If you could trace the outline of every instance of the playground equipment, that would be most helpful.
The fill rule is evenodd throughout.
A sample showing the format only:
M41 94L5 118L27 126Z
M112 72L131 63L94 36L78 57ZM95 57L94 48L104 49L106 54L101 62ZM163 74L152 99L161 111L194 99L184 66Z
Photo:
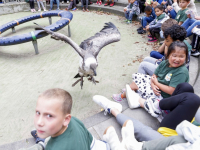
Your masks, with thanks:
M9 29L12 29L13 34L15 31L15 26L19 25L23 23L37 19L42 18L48 17L49 19L49 23L50 25L45 27L45 29L48 29L55 32L61 29L67 25L68 25L68 35L70 38L71 34L70 28L69 24L73 17L73 14L68 11L61 11L57 10L59 11L53 11L43 12L36 14L35 14L18 19L15 20L7 23L1 26L0 27L0 34L4 32ZM32 41L35 50L35 54L39 54L37 42L37 38L38 39L42 38L49 35L42 30L37 30L25 34L13 36L11 37L0 37L0 46L7 46L12 45L19 44ZM56 22L57 23L52 24L52 16L59 16L62 18Z

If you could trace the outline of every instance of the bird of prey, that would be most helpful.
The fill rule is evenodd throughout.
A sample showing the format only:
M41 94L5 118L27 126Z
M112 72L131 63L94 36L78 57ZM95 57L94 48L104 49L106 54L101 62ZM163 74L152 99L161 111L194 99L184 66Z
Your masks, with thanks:
M78 73L74 78L80 78L71 86L75 86L78 82L80 82L81 90L83 86L83 77L88 77L88 80L92 81L95 85L97 81L92 77L97 75L96 71L97 65L98 67L97 57L99 53L103 47L114 42L115 42L119 41L121 37L120 33L116 27L113 23L109 22L110 23L104 23L106 24L101 31L97 33L93 36L83 41L79 46L71 39L63 34L54 32L48 29L46 29L35 23L37 25L50 35L51 33L51 37L57 40L61 40L71 45L78 54L79 54L80 58L80 62L79 66Z

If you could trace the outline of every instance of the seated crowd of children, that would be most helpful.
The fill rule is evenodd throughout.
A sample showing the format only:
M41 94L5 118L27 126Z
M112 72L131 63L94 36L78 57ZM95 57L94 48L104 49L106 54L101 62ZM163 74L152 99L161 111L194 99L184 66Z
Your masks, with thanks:
M196 56L200 55L200 52L197 50L199 47L198 41L200 37L195 35L199 35L200 21L200 16L197 15L197 12L196 7L194 3L194 0L179 0L177 3L177 0L158 0L154 1L150 0L145 0L147 1L143 4L145 5L144 11L146 16L141 17L141 24L142 26L137 29L138 34L142 34L147 33L148 38L149 38L148 42L155 42L157 41L159 37L164 38L163 34L163 30L161 30L161 27L164 22L170 18L176 20L178 24L182 26L186 29L187 33L187 37L191 36L194 32L194 36L192 44L192 56ZM140 10L143 3L140 2L143 0L128 0L128 5L124 8L124 12L127 24L131 24L133 16L139 16L139 14L144 10ZM79 1L77 0L70 0L70 5L64 10L77 10L76 5ZM89 11L88 9L88 5L92 3L88 0L81 0L81 5L83 9L83 11ZM105 3L104 7L110 5L111 7L114 6L114 0L110 3L110 1L109 0ZM102 5L102 1L101 0L97 0L96 4L98 5ZM56 0L57 4L57 9L59 9L59 0ZM50 10L52 9L53 1L54 0L51 0L50 3L51 5Z
M166 0L160 1L149 1L147 0L145 4L146 6L144 10L145 14L146 15L141 18L141 27L137 29L138 33L138 34L142 34L147 33L148 38L149 38L148 42L153 42L157 41L159 37L164 38L163 33L164 32L161 27L164 22L170 18L177 22L177 24L185 28L187 33L186 37L192 36L193 34L192 48L191 55L195 56L199 56L200 55L199 48L199 41L200 21L200 17L198 16L196 8L193 0L178 0L180 1L175 0L171 1L172 0L164 1ZM127 16L126 13L125 16Z
M95 139L85 127L81 121L76 118L71 116L72 100L70 93L61 89L51 89L46 91L39 96L37 103L34 123L36 129L31 132L32 136L36 139L37 144L25 150L28 150L91 150L154 150L161 149L161 150L188 149L195 150L200 148L200 117L200 98L194 93L194 89L189 83L189 64L191 51L197 55L199 46L197 41L200 34L200 17L196 16L192 18L191 14L187 14L188 7L194 8L190 0L179 0L179 2L170 0L162 1L151 1L147 0L145 4L146 5L145 12L146 16L142 17L142 26L137 30L140 35L148 32L149 42L156 42L156 32L158 35L162 31L162 36L165 42L159 47L158 51L151 51L150 57L146 57L140 65L137 73L132 74L132 83L123 88L121 94L113 94L112 98L115 102L111 101L104 97L99 95L93 96L93 101L104 108L105 112L113 115L121 126L122 142L119 139L113 126L111 126L106 129L103 135L103 141ZM142 107L152 116L158 119L160 126L156 132L151 128L146 126L139 121L122 114L122 106L119 102L127 99L128 104L131 109ZM130 0L128 5L124 10L127 23L131 23L133 15L139 15L140 11L138 1L134 0ZM185 39L193 33L197 36L193 36L192 47ZM82 8L87 11L88 2L86 2L86 9ZM96 3L101 5L101 0ZM196 15L196 9L192 9ZM52 137L48 140L44 140L48 137ZM109 1L105 3L108 5Z

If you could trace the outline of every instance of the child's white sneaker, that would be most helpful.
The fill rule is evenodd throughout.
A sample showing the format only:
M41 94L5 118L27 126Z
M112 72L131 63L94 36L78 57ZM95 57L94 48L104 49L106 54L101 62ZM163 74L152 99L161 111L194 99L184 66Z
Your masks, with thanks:
M136 93L134 93L136 92L132 90L128 84L126 84L126 97L130 108L136 108L140 107L139 98L141 97Z
M121 132L122 136L122 143L127 150L141 150L143 145L143 143L142 142L138 142L135 138L134 133L134 129L133 122L130 120L128 120L123 124Z
M45 8L44 11L47 11Z
M118 136L113 126L108 127L105 131L103 136L103 140L107 142L109 145L111 149L112 150L125 150L125 149L119 140Z
M38 9L38 12L42 11L40 10L42 9Z
M144 103L144 107L146 111L154 117L156 118L160 116L162 112L161 111L159 108L159 100L158 100L155 98L151 98L147 99Z
M122 110L122 105L116 102L111 101L106 98L106 97L98 95L94 95L96 96L93 96L93 101L99 105L100 106L104 108L105 112L104 114L106 115L108 112L110 114L111 113L111 109L114 108L116 108L120 113Z

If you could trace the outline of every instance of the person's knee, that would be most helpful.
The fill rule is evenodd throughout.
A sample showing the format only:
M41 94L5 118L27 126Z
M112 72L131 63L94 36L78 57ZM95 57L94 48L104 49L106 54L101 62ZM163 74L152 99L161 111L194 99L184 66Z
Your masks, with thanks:
M141 62L139 68L143 68L143 70L146 66L146 62L142 61L144 62Z
M143 16L142 19L144 21L146 21L146 16Z
M151 51L150 53L150 57L151 57L155 58L156 56L156 51Z
M143 59L143 63L145 61L146 62L150 62L148 61L152 58L150 57L146 57Z
M177 88L183 92L189 92L194 93L194 89L193 88L189 83L186 82L178 84L176 88Z
M199 107L200 103L200 97L193 93L183 93L183 96L186 97L187 102L187 106L190 107L197 107L195 106Z
M171 138L171 142L170 140L171 145L182 143L186 143L187 142L184 138L183 136L172 136L168 138Z

